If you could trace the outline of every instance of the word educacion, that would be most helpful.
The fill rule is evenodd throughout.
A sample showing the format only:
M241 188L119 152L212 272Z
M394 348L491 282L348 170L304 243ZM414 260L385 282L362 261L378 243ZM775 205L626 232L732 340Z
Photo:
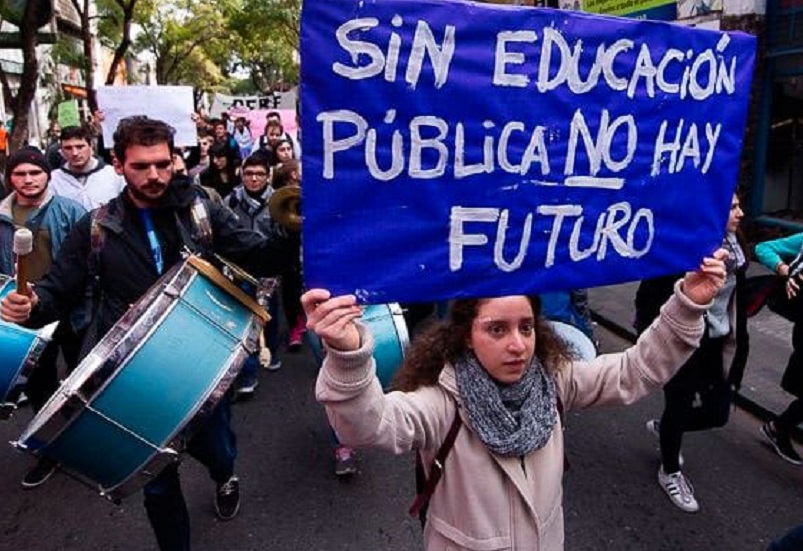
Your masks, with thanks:
M543 94L564 85L575 94L586 93L603 84L614 92L623 92L632 99L640 88L648 98L656 98L657 92L702 101L716 95L732 95L735 91L736 54L728 56L726 51L731 39L723 32L714 48L705 48L698 52L692 49L662 48L663 52L657 56L650 50L650 44L622 38L609 45L598 44L592 58L582 52L593 52L593 44L585 44L580 37L570 43L560 31L551 27L543 27L540 38L535 30L500 31L496 38L492 84L496 86L527 87L530 83L529 72L535 76L535 88ZM333 73L350 80L362 80L381 76L386 82L397 82L400 57L404 48L401 35L392 31L385 49L372 38L370 31L381 25L377 18L357 18L344 23L334 32L338 45L349 54L352 63L333 62ZM417 21L403 80L414 89L418 86L426 56L432 68L435 88L442 88L447 82L451 64L458 45L458 34L455 25L445 25L442 39L439 44L428 22ZM509 44L534 45L540 39L541 47L533 52L508 51ZM391 21L391 27L399 28L404 25L401 16L395 15ZM510 73L510 68L538 66L523 73ZM587 71L584 79L581 75L581 66ZM628 55L631 50L638 50L636 56Z

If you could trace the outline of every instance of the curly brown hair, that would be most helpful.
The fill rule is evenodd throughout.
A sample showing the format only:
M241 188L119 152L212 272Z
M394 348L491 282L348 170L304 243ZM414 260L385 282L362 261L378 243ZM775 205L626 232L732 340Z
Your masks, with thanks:
M407 392L413 391L423 386L436 386L440 374L446 364L455 364L467 351L473 322L478 314L480 306L489 299L460 299L452 302L447 319L435 323L425 328L415 338L406 354L403 364L393 378L392 389ZM535 354L549 372L556 373L563 364L572 358L566 343L558 337L547 322L540 316L541 302L537 296L527 296L535 318L536 347Z
M175 129L163 121L142 116L132 116L121 119L113 135L115 156L121 163L125 163L126 150L131 146L151 146L166 143L171 153L174 149L174 141Z

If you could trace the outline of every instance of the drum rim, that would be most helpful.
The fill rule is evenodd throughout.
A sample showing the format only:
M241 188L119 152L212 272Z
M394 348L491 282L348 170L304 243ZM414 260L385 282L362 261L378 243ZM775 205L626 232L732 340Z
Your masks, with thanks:
M0 419L4 420L9 418L16 409L16 405L5 401L10 391L16 386L21 377L28 377L36 366L47 344L51 341L58 322L51 323L39 329L32 329L13 323L2 322L3 326L8 330L27 337L31 339L24 357L18 366L10 375L8 387L4 390L0 389ZM15 282L14 278L0 273L0 297L7 286L12 286Z
M408 329L403 315L403 311L399 303L390 303L386 305L390 311L395 328L400 341L402 358L406 357L407 350L410 343L410 338Z
M392 370L380 369L380 360L378 355L379 337L374 335L375 342L374 357L376 365L376 376L385 392L391 391L393 387L393 379L403 363L406 356L410 341L409 333L403 313L403 309L399 303L370 304L370 308L375 308L375 313L370 316L362 316L367 322L376 319L390 320L394 338L392 344L394 355L398 353L399 362ZM381 364L386 368L389 364L385 363Z
M15 371L11 375L8 386L0 395L0 420L5 420L9 419L17 408L15 403L7 402L6 399L13 388L19 384L19 380L24 377L28 378L38 364L42 354L47 346L52 340L58 321L45 326L34 333L30 344L23 360ZM23 327L12 324L12 329L17 329L26 334L31 332Z

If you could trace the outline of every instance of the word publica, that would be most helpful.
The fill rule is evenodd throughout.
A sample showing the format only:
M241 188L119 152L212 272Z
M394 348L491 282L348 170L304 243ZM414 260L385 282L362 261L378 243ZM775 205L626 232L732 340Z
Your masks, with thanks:
M533 165L540 167L540 176L550 175L551 167L545 127L537 124L530 131L521 121L507 121L498 132L496 122L484 120L482 137L467 145L467 135L463 122L456 122L453 129L445 119L431 115L413 116L405 133L397 128L393 130L389 147L379 147L378 131L363 117L350 109L321 112L316 118L322 125L323 151L323 177L330 180L335 178L335 158L337 153L345 153L354 148L363 147L365 164L371 176L380 181L389 181L401 176L406 167L408 177L415 179L434 179L443 176L452 161L455 180L479 174L492 174L497 166L509 174L528 175ZM603 167L615 174L624 171L634 159L639 137L634 115L612 117L607 108L601 111L596 135L591 129L582 111L577 109L569 124L567 151L563 171L569 182L586 187L622 188L623 178L597 178L598 174ZM685 119L680 119L676 126L669 128L669 121L663 121L655 139L651 176L659 175L668 155L669 162L665 169L671 174L680 173L689 159L702 174L707 173L712 164L722 125L705 124L701 129L693 122L684 129ZM579 149L584 149L588 160L589 175L593 180L577 178L576 157ZM482 153L479 162L467 163L466 152L472 146ZM617 159L611 149L616 135L626 145ZM383 122L389 125L395 123L396 110L388 109ZM389 152L390 159L382 159L385 166L381 168L377 150ZM423 166L426 151L432 154L428 166ZM522 151L521 156L514 160L509 151ZM704 142L699 135L704 131Z
M571 262L579 262L594 255L598 261L604 260L611 249L622 257L633 259L640 258L651 250L655 232L653 212L649 209L641 208L635 211L627 201L611 205L597 217L592 240L584 249L579 242L585 221L583 208L579 205L540 205L535 209L535 214L553 217L544 263L544 267L549 268L555 264L555 255L564 225L571 226L567 247L561 247L560 251L567 251ZM533 213L529 212L525 217L516 254L512 260L507 260L503 253L509 246L507 237L510 221L510 209L455 206L451 208L449 242L449 267L452 272L461 271L466 247L483 247L489 244L489 231L483 231L477 226L483 224L496 224L493 252L493 261L497 268L504 272L512 272L522 267L528 252L532 235Z
M575 94L587 93L603 82L611 91L624 92L632 100L640 87L648 98L655 98L658 92L701 101L720 94L732 95L735 91L736 55L727 56L726 51L731 39L723 32L714 48L706 48L698 52L691 49L668 48L659 55L653 54L650 45L622 37L611 44L600 43L591 55L583 53L594 50L580 38L570 40L554 27L544 27L540 35L541 48L535 53L537 68L532 70L536 78L535 88L543 94L564 85ZM399 63L404 47L402 35L392 30L386 45L370 33L381 25L379 18L365 17L346 21L334 32L337 43L350 57L349 64L337 61L332 64L332 71L339 76L353 80L369 79L381 75L386 82L395 83L399 75ZM414 90L419 82L427 58L432 70L435 88L440 89L446 84L457 45L457 31L455 25L445 25L440 42L428 23L418 20L411 40L404 79ZM531 61L521 49L540 40L535 30L505 30L496 35L492 84L502 87L526 87L530 85L530 75L514 71ZM390 26L396 30L404 26L403 18L397 14L392 17ZM630 53L637 48L637 55Z

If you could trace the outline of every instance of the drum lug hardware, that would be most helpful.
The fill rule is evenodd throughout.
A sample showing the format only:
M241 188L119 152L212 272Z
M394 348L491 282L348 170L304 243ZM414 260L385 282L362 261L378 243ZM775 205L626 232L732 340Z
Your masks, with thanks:
M163 291L164 294L171 298L175 298L179 297L181 293L179 289L177 289L174 285L170 284L170 285L166 286Z
M65 417L70 418L76 412L81 410L88 404L88 400L84 396L78 392L72 392L68 397L65 405L64 410Z
M99 495L111 501L114 505L119 507L122 503L122 498L116 495L112 492L106 492L101 486L97 486L96 489Z

